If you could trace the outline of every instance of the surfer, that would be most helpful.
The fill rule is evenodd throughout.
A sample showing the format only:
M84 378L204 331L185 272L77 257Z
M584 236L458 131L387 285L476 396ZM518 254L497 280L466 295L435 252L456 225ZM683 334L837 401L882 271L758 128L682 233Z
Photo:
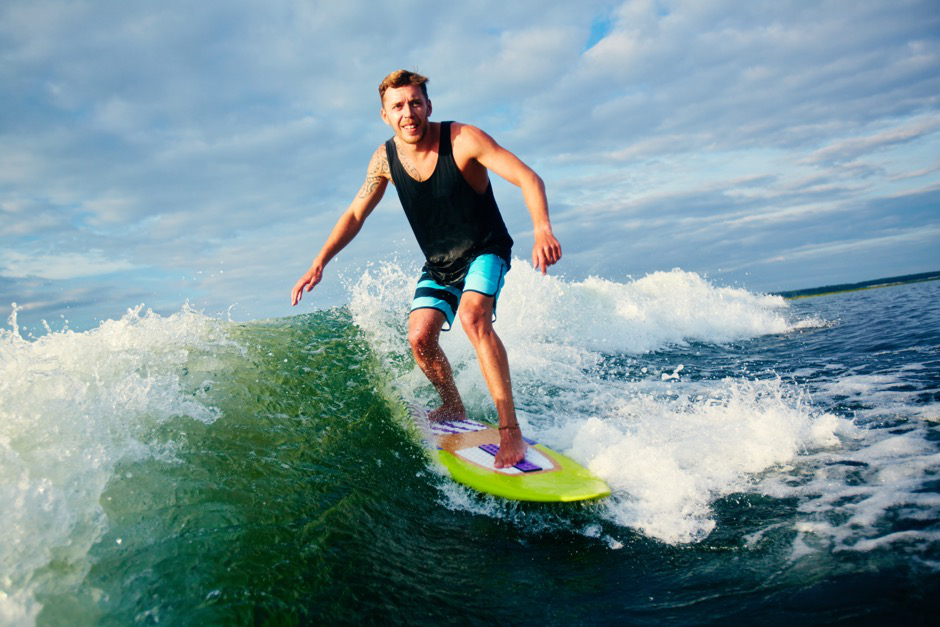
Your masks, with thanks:
M535 240L531 263L543 273L561 259L561 246L552 233L543 181L532 169L477 127L455 122L429 122L432 106L427 91L427 77L401 69L388 75L379 86L382 120L394 130L394 136L373 152L362 188L337 223L313 263L292 289L292 306L321 281L324 268L355 237L384 194L390 180L395 186L407 217L426 260L410 309L408 338L416 361L442 398L442 405L428 414L431 420L464 419L466 413L448 361L438 342L442 330L449 330L456 314L475 349L488 388L494 400L499 418L500 446L494 462L497 468L510 467L524 458L526 447L515 415L507 353L493 326L497 300L510 264L511 240L495 201L489 177L490 170L520 188L533 221Z

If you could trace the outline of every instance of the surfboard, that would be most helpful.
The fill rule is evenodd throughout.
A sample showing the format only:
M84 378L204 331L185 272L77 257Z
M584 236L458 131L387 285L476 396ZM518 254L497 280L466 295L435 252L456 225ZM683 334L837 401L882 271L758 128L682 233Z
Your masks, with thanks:
M411 406L411 413L431 444L436 448L437 458L454 480L478 491L512 500L542 502L570 502L600 499L611 494L608 485L572 459L537 442L526 438L528 446L524 460L510 468L495 468L495 456L499 447L499 430L491 425L472 420L432 422L427 419L427 412L423 407Z

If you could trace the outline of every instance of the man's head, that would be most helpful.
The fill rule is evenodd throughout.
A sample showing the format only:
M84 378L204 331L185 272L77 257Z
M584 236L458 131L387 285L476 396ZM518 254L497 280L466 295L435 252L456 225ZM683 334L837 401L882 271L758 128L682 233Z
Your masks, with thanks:
M427 96L426 84L428 79L415 73L399 70L386 77L378 87L382 101L381 117L392 128L399 139L407 144L418 144L425 135L429 127L429 116L432 110L431 103Z
M426 85L429 79L419 74L405 70L398 70L391 73L383 79L379 86L380 99L384 107L384 98L386 91L390 88L398 88L412 85L420 87L425 99L429 99Z

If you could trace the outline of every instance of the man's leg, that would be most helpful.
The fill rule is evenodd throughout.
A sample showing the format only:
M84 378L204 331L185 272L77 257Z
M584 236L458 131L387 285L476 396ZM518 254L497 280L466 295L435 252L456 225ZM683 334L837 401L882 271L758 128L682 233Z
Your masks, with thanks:
M409 317L409 340L416 362L441 396L442 406L428 413L431 421L458 420L465 418L465 409L454 381L451 366L439 344L439 339L445 316L441 311L429 308L423 308L412 311Z
M463 295L458 313L463 327L476 351L482 372L497 409L500 429L500 446L494 465L499 468L512 466L524 458L526 447L515 415L507 353L492 324L494 305L494 298L477 292L466 291Z

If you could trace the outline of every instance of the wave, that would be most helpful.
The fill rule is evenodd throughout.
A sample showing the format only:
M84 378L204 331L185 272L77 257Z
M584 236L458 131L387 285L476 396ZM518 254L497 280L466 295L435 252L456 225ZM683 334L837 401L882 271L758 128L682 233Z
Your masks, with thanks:
M14 506L0 509L0 624L34 624L46 600L83 590L97 608L94 563L106 555L133 579L140 544L161 546L147 566L200 563L204 550L229 551L235 538L218 525L240 521L250 543L267 533L269 521L311 520L313 537L338 520L328 513L372 504L396 520L427 503L498 519L528 533L575 532L616 550L639 538L655 546L697 544L721 533L721 513L729 498L758 495L787 504L765 521L739 529L748 548L790 543L793 560L810 553L872 552L902 547L930 564L938 536L919 521L936 520L937 496L926 487L935 475L937 404L929 401L936 350L924 324L908 325L921 335L896 366L881 352L832 352L871 336L881 323L863 308L857 330L818 318L819 303L791 305L781 298L715 285L697 274L676 270L620 282L593 278L578 282L539 274L517 259L499 303L497 329L508 350L519 417L526 433L580 461L612 485L611 498L581 507L530 507L478 495L444 478L424 455L400 401L435 402L435 393L411 357L406 337L407 311L418 270L393 263L374 264L351 287L349 308L237 325L186 308L165 318L138 307L87 332L52 331L38 338L21 338L14 314L0 334L0 498ZM476 357L458 323L441 338L471 416L491 420L496 418ZM184 508L187 520L204 520L203 545L190 547L177 535L174 508ZM131 604L108 612L132 618L145 611ZM832 301L826 315L847 311L845 301ZM900 328L897 346L912 344ZM395 538L407 554L410 538ZM71 606L61 605L56 616L67 616ZM288 558L269 547L273 561ZM222 593L209 587L210 602Z
M755 341L769 342L829 325L776 297L715 285L697 274L674 270L622 282L593 278L578 282L542 275L516 259L499 303L497 329L509 353L519 419L528 434L580 461L612 485L612 498L582 508L532 509L476 495L431 471L426 460L397 457L409 431L400 399L434 403L434 390L415 366L407 342L407 311L418 270L393 263L374 264L351 287L349 308L242 325L215 319L187 308L166 318L138 307L87 332L51 331L39 338L21 338L13 315L9 330L0 330L0 495L13 506L0 510L0 525L8 533L0 549L0 623L32 623L43 606L37 599L76 589L90 572L96 545L109 531L105 494L129 464L144 460L173 465L189 444L177 421L229 429L203 445L228 447L218 458L236 460L247 433L275 434L280 450L310 457L296 470L271 454L264 458L283 472L276 489L290 491L312 468L331 469L320 481L330 484L364 459L386 459L386 477L374 490L395 490L404 479L419 496L430 482L444 507L504 519L525 529L571 530L620 549L632 534L675 545L701 542L717 529L716 503L731 494L756 490L792 497L788 468L842 458L832 452L859 435L851 421L818 409L804 386L749 366ZM496 417L473 351L458 323L441 338L470 414L490 421ZM369 448L339 456L334 449L339 440ZM806 505L827 511L838 504L824 496ZM835 382L830 394L844 394L852 381ZM368 437L349 439L349 429L370 429ZM219 464L230 473L245 472L245 466Z
M517 259L498 304L496 328L509 353L516 407L525 432L581 461L610 484L615 493L605 504L602 516L612 522L672 544L700 541L715 528L713 504L718 498L744 488L754 475L794 459L800 452L838 445L837 434L850 428L846 420L815 410L798 389L777 378L753 381L733 358L732 376L704 379L695 363L668 363L685 351L705 350L701 361L715 360L706 348L823 325L824 321L792 315L784 299L711 284L697 274L674 270L623 283L593 278L578 283L541 275ZM416 274L391 263L374 266L353 286L350 309L355 320L393 375L396 393L431 404L437 400L434 393L412 361L404 341L408 306ZM457 323L440 341L453 367L469 413L493 419L493 410L473 350ZM448 488L444 500L453 507L469 507L460 494Z
M0 330L0 499L7 505L0 509L0 526L5 532L0 549L0 624L32 623L41 607L36 601L37 590L46 593L70 589L83 579L90 566L89 551L108 527L100 500L120 461L152 457L172 457L172 443L163 442L156 446L148 434L173 416L186 415L208 424L216 420L220 412L204 401L207 378L195 375L196 356L216 360L220 352L234 349L222 332L222 323L186 308L166 318L136 307L119 320L109 320L89 332L59 331L28 341L18 334L15 309L10 321L11 330Z

